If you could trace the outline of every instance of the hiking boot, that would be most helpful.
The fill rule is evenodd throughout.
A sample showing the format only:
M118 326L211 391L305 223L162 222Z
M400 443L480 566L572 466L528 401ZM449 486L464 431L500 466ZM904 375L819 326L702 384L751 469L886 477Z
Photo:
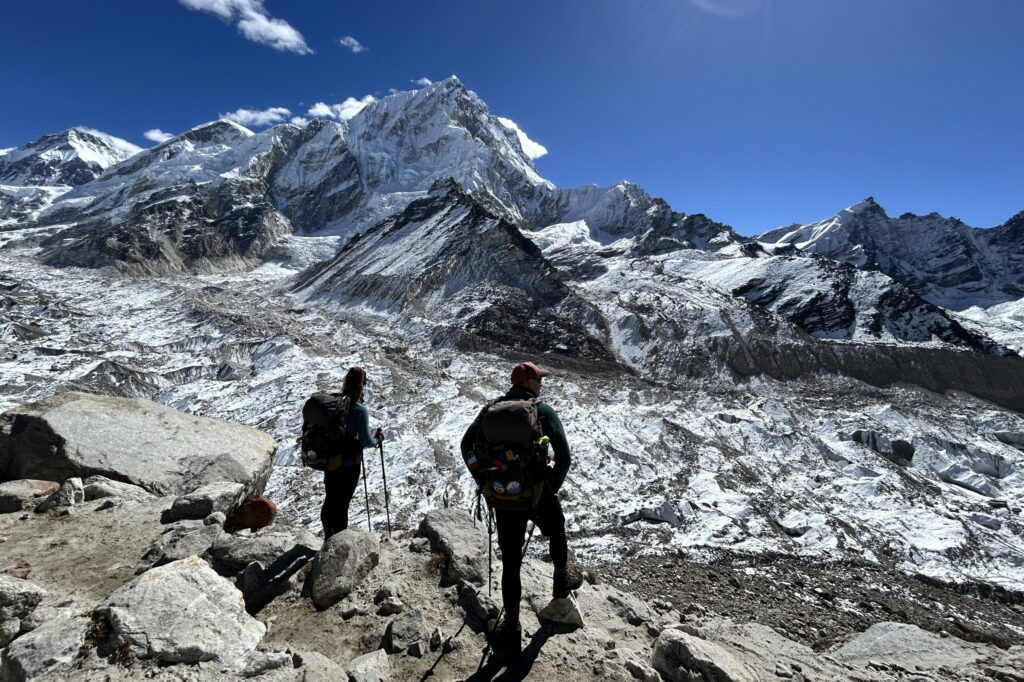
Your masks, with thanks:
M569 562L565 568L556 568L554 572L553 590L552 593L554 598L567 598L570 592L579 588L583 582L583 575L573 562Z
M492 633L492 644L508 655L518 655L522 649L521 641L522 635L522 630L518 620L513 621L503 616L496 625Z

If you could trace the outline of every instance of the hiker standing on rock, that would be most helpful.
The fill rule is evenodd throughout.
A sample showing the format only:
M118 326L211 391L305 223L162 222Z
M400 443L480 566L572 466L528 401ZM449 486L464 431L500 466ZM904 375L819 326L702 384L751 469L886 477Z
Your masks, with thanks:
M532 521L550 541L550 553L554 567L553 597L562 599L582 584L582 577L575 565L569 564L564 515L557 494L567 475L571 460L565 432L554 409L539 399L543 379L551 373L531 362L515 365L511 375L512 386L505 395L487 404L467 430L461 442L461 452L482 494L495 515L499 546L502 553L502 596L505 616L494 633L497 640L508 649L518 651L521 645L520 606L522 590L520 572L528 522ZM554 453L553 468L548 453L549 444Z
M324 471L325 496L321 512L321 519L325 539L347 528L349 507L358 484L363 462L362 449L376 447L385 440L383 430L370 431L368 410L363 403L363 392L366 385L366 373L361 367L351 367L344 377L342 393L317 393L303 407L303 436L299 439L303 454L303 462L308 466Z

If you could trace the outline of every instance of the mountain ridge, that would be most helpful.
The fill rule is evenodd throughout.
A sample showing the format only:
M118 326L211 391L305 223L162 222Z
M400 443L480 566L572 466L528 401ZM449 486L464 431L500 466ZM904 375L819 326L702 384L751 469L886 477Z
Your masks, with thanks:
M988 228L973 228L954 217L944 217L934 212L921 216L906 212L898 218L891 218L873 198L869 197L824 220L772 230L753 238L767 249L795 248L800 252L821 255L865 269L881 271L904 284L934 304L956 311L975 305L989 306L1024 297L1024 260L1019 256L1024 236L1024 212L1018 213L999 226Z

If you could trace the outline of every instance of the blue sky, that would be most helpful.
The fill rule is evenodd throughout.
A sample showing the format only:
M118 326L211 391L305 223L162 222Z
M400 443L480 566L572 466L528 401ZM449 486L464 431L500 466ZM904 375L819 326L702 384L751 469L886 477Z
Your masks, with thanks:
M72 125L87 125L147 146L147 129L177 133L227 112L281 108L302 116L316 103L337 104L455 74L499 115L512 119L549 152L536 161L541 174L561 186L633 180L683 212L703 212L748 234L785 224L818 220L871 194L892 214L939 211L980 227L997 225L1024 208L1024 57L1024 2L1005 0L525 0L514 3L461 0L94 0L5 4L2 42L4 107L0 107L0 147L14 146Z

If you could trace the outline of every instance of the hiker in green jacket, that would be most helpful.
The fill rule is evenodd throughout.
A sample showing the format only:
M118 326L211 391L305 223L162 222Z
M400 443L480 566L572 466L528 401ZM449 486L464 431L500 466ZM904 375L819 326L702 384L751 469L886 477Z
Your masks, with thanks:
M554 409L546 403L538 402L536 410L544 436L549 439L554 455L553 467L548 473L534 507L521 510L494 508L499 546L502 553L502 595L505 615L494 634L498 641L508 649L518 651L521 643L520 606L522 590L520 572L528 521L532 521L550 541L550 553L554 567L553 597L562 599L582 584L582 574L569 560L565 528L565 519L557 493L565 481L571 462L569 446L561 423ZM551 373L531 362L517 364L511 375L512 386L505 395L484 407L467 430L461 442L461 452L478 484L484 480L476 466L475 451L482 420L493 404L502 401L530 401L539 399L543 379Z

